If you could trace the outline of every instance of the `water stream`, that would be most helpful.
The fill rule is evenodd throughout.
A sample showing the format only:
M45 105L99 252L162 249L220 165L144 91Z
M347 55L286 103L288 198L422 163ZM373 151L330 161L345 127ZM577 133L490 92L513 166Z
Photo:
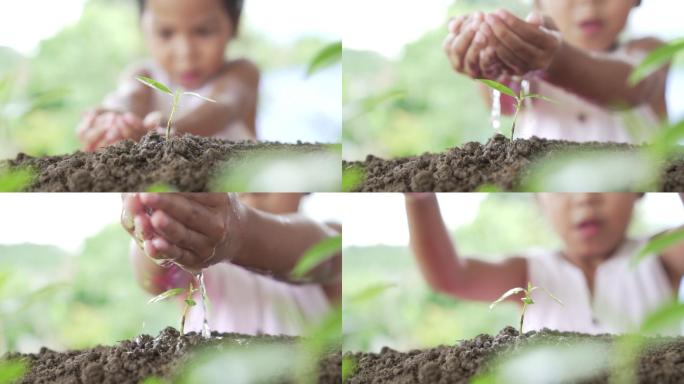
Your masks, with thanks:
M206 288L204 278L203 272L201 271L196 274L196 277L199 283L200 295L200 300L202 307L203 324L202 327L202 337L207 338L211 337L211 332L208 321L207 300Z

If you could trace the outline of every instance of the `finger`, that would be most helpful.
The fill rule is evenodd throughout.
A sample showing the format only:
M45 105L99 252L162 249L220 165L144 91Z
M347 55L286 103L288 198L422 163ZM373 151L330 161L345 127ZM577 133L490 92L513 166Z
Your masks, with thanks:
M525 41L497 15L487 15L487 23L499 42L507 48L520 59L520 61L524 63L528 61L537 62L539 58L544 56L545 52L541 49Z
M188 228L171 217L162 211L156 211L150 218L151 225L155 232L168 242L181 248L192 251L195 255L199 256L204 260L210 256L217 242L212 242L209 238Z
M216 208L217 207L225 206L229 201L230 194L224 193L182 193L183 196L205 206L212 207Z
M528 23L522 20L510 13L504 10L499 10L493 16L511 29L509 30L516 35L520 41L526 42L530 45L541 48L542 50L554 48L557 44L557 39L547 33L540 30L539 26L534 24ZM533 21L543 22L540 16L538 21L537 16L532 15L530 15Z
M452 45L450 49L450 56L451 62L453 69L459 72L463 72L465 55L466 55L468 47L469 47L474 37L476 32L473 26L468 25L464 31L453 40Z
M135 115L129 112L127 112L120 116L120 134L123 139L132 139L137 137L139 132L142 130L142 120Z
M464 15L457 17L450 20L447 28L449 33L456 35L459 33L461 28L468 17L468 15Z
M470 47L469 47L464 60L465 62L465 70L468 75L474 78L481 77L480 64L480 53L485 47L487 43L487 40L483 33L477 32Z
M104 139L107 132L106 127L100 126L94 126L83 135L84 149L86 151L92 151L96 149L101 146L101 143Z
M494 47L497 56L512 72L512 74L518 75L522 75L526 73L527 63L524 61L513 52L502 42L497 38L493 30L487 22L481 25L481 30L490 38L496 38L497 42Z
M144 129L147 130L151 130L160 126L162 118L162 115L160 111L154 111L145 116L143 123Z
M193 270L202 268L202 258L199 257L191 251L180 247L174 244L173 244L162 238L156 238L149 243L150 250L156 255L154 258L165 260L172 260L182 267Z
M448 56L450 56L450 51L452 44L453 40L455 39L457 35L452 33L449 33L442 43L442 48L444 53Z
M219 213L180 194L169 193L165 194L146 193L141 195L141 202L145 205L155 210L162 211L176 221L182 223L186 227L202 234L208 237L217 238L223 238L226 230L224 222L223 213Z
M84 136L86 132L90 129L94 122L97 115L94 111L90 111L83 115L83 117L77 128L77 136L80 140L84 141Z
M157 237L155 232L155 228L150 219L151 218L144 214L138 214L134 216L134 235L138 240L143 241L150 241Z

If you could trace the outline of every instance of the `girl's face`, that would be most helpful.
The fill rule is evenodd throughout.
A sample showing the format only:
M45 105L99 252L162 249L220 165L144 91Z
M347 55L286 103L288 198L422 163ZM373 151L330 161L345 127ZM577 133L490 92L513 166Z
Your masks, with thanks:
M537 0L536 4L540 11L551 17L557 25L565 40L574 45L581 48L598 51L604 51L609 50L625 27L631 10L637 4L637 0Z
M171 81L187 89L195 89L205 84L210 77L219 72L224 62L224 57L227 44L233 36L234 29L229 17L220 0L148 0L142 18L142 28L147 46L153 58L171 77Z
M573 258L577 257L587 260L592 259L599 260L614 251L624 239L631 219L635 203L640 195L631 193L566 194L562 193L542 193L537 196L539 204L555 230L560 236L565 244L568 255Z

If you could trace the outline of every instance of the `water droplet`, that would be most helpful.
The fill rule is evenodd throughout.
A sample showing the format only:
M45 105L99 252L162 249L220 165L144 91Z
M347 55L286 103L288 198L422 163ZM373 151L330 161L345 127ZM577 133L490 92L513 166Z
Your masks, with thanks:
M492 98L491 119L491 123L495 133L501 133L500 129L501 127L501 92L497 90L492 90Z
M200 289L200 299L202 306L203 313L202 337L207 338L211 338L211 331L208 323L207 302L207 296L204 278L204 274L200 271L196 276L198 280Z

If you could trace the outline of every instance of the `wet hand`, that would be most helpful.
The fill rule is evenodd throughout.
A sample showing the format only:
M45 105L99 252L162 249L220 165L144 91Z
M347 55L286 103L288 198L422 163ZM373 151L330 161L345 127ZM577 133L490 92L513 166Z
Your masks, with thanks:
M494 41L493 48L495 54L506 66L512 72L508 75L522 76L532 71L545 70L550 66L561 46L562 41L559 33L553 29L546 20L536 13L531 14L525 22L505 10L500 10L494 13L486 15L481 30L489 41Z
M448 58L453 69L458 72L473 78L480 78L482 74L480 63L481 52L488 44L487 38L480 32L480 27L484 21L484 13L478 12L471 15L463 16L451 20L448 26L448 34L443 43L443 49Z
M169 193L165 194L126 194L123 198L124 211L122 215L122 224L130 234L137 239L148 256L159 261L172 261L187 270L195 272L219 262L231 260L237 252L240 237L244 226L240 216L241 204L235 195L222 193L208 194L190 194Z

